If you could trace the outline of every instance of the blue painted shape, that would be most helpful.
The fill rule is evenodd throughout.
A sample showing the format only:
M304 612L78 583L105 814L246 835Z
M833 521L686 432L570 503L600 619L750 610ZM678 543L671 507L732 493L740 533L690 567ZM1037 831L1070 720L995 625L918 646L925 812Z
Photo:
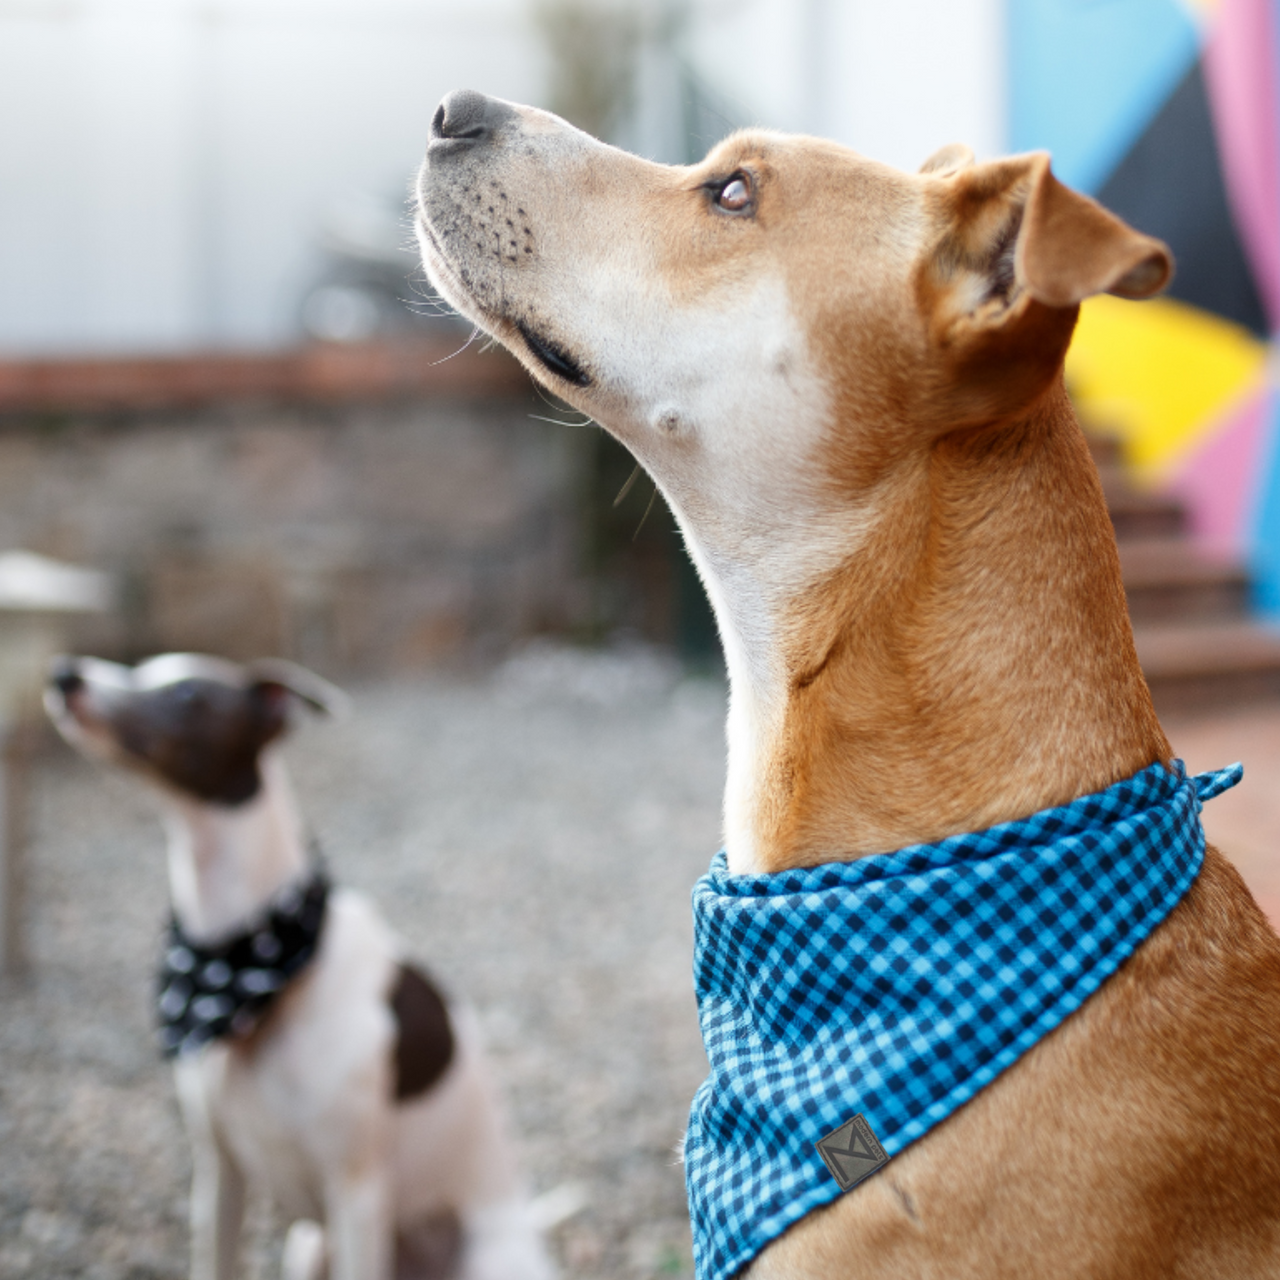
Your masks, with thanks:
M1273 390L1269 410L1269 424L1258 461L1260 482L1251 533L1249 551L1255 607L1264 617L1280 620L1280 398Z
M1249 565L1253 586L1253 603L1256 611L1269 621L1280 622L1280 391L1273 388L1268 412L1269 422L1256 464L1258 470L1257 491L1248 548ZM1272 0L1275 13L1272 25L1277 43L1276 56L1280 62L1280 0ZM1280 342L1280 334L1273 334L1273 344ZM1280 112L1280 101L1274 109Z
M1193 19L1175 0L1008 0L1010 141L1014 151L1046 149L1053 153L1054 171L1065 183L1088 192L1096 192L1141 135L1198 56L1201 38Z

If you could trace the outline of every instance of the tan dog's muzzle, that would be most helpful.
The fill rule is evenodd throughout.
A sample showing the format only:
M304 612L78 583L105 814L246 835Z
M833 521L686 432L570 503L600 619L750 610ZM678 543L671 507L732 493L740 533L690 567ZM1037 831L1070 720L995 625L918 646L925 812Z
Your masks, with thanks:
M618 173L637 190L653 182L660 169L608 147L548 113L492 98L471 90L457 90L444 97L433 117L426 157L417 179L418 231L425 267L438 290L460 313L513 348L535 375L547 379L556 391L587 388L597 381L588 333L576 332L574 300L582 277L569 282L567 271L616 250L620 238L612 235L593 245L593 237L617 208ZM594 181L593 197L584 200L579 192Z

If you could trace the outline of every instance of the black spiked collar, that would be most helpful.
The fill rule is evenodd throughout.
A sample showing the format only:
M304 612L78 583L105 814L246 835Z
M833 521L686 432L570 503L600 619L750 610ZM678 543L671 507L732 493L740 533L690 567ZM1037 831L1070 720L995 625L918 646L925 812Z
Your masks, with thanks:
M193 1051L214 1039L245 1036L257 1026L284 987L314 958L325 917L330 883L324 868L317 864L302 880L285 885L239 930L210 943L195 943L173 917L157 974L157 1007L160 1046L166 1058Z

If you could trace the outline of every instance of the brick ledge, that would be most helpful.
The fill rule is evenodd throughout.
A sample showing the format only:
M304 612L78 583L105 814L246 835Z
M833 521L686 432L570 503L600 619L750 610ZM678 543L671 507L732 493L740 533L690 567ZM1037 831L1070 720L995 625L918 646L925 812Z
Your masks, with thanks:
M419 339L345 345L316 344L288 351L268 353L214 353L174 356L68 359L0 360L0 414L78 411L128 411L191 408L238 401L306 402L351 402L423 396L510 396L529 389L528 376L505 351L480 349L478 342L460 352L458 340Z

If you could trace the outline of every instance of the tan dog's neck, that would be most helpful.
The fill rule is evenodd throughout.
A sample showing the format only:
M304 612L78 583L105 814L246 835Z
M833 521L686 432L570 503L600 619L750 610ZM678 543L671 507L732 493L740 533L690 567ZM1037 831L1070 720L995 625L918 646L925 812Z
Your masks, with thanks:
M730 870L740 873L844 859L992 825L1102 788L1169 754L1136 660L1106 507L1092 462L1059 382L1023 418L1003 426L942 436L880 485L871 509L851 519L856 545L838 569L776 606L770 655L735 662L736 639L729 639L732 692L726 826ZM732 606L722 605L722 627L733 632Z

